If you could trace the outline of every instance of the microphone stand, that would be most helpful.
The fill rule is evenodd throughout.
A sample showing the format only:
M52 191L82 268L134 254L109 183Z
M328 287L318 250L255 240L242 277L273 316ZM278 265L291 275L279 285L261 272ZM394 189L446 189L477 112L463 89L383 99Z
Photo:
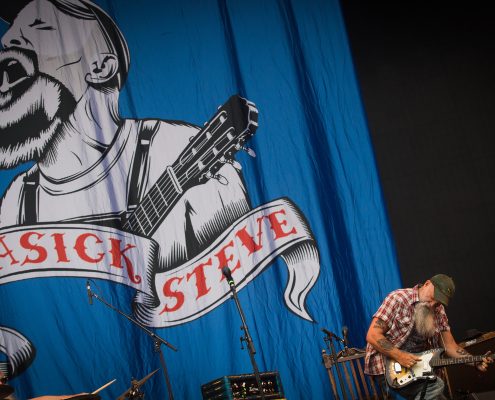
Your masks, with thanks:
M344 400L347 400L347 394L345 390L342 374L339 368L337 359L338 359L333 340L334 339L339 342L344 342L343 340L333 333L322 327L322 331L326 334L325 342L329 345L329 347L336 370L342 394Z
M166 382L168 393L169 400L174 400L171 383L169 377L168 372L163 353L161 349L162 344L168 347L174 351L178 351L176 347L175 347L152 331L147 328L141 323L112 305L91 290L88 283L88 294L90 297L90 299L94 297L109 308L121 315L134 324L140 328L149 336L154 340L155 351L159 353L160 362L163 370Z
M235 282L232 278L230 269L226 265L222 270L222 271L226 278L232 293L232 297L237 307L241 320L242 324L241 328L244 332L244 336L241 337L241 345L243 340L246 344L250 359L253 369L261 399L264 400L265 396L263 390L260 373L255 359L256 350L246 322L245 316L238 298Z

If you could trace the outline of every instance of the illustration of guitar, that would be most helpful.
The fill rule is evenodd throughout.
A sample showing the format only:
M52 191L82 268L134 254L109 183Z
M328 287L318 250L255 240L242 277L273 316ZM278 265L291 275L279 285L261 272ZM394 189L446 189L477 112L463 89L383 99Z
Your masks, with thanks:
M461 358L441 358L441 354L445 351L441 348L438 348L415 354L414 355L421 358L412 368L406 368L396 361L392 359L386 358L385 365L385 374L388 385L394 388L401 388L408 385L413 382L420 380L435 380L436 376L434 372L434 368L444 366L469 363L480 362L486 357L495 358L495 354L486 355L459 357Z
M145 236L150 237L180 198L185 191L193 186L203 183L210 179L216 179L223 183L227 183L224 177L216 173L225 163L229 163L240 170L240 165L233 157L237 151L244 150L254 156L253 151L244 147L245 142L253 136L258 126L258 111L255 104L235 94L229 99L192 139L173 164L167 168L164 173L150 189L135 209L126 218L122 229Z

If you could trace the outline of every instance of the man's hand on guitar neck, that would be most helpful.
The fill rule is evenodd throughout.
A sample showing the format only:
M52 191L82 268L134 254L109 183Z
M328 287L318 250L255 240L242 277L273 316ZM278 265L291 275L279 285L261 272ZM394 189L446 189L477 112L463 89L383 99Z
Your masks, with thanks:
M488 368L488 364L494 363L493 362L493 358L491 357L484 357L482 361L482 362L474 364L479 371L483 372L486 372ZM491 354L491 351L489 351L483 355L488 356Z
M451 357L461 357L472 356L469 352L459 345L457 344L450 331L442 331L442 337L447 355ZM488 357L492 352L488 351L482 361L477 363L470 363L468 364L474 366L481 372L486 372L489 364L493 362L493 357Z
M489 364L493 363L493 356L491 357L488 356L492 353L489 351L484 355L487 356L483 358L481 362L472 363L468 363L468 365L475 366L478 370L482 372L486 372ZM464 357L471 356L471 354L466 351L463 347L458 346L456 350L455 358L456 357Z

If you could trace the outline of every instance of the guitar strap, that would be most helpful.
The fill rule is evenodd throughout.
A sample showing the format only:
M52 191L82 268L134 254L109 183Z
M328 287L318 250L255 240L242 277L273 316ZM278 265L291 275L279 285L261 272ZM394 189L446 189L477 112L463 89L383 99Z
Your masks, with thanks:
M429 380L425 380L421 393L419 400L424 400L426 393L427 387L429 383Z
M127 212L132 212L138 205L143 197L149 168L149 150L152 137L158 130L160 122L159 120L144 120L139 122L138 129L138 145L135 151L131 169L128 189Z
M19 209L18 222L19 225L31 225L37 223L38 217L38 198L39 176L39 169L36 169L32 172L27 174L23 179L23 185L21 195L21 200Z
M130 173L128 192L127 211L132 211L139 203L144 194L144 192L149 165L149 159L148 154L152 137L158 131L160 120L144 120L139 122L138 129L138 145L135 152ZM38 219L38 201L39 179L39 169L36 169L24 177L18 219L18 225L31 225L37 223Z

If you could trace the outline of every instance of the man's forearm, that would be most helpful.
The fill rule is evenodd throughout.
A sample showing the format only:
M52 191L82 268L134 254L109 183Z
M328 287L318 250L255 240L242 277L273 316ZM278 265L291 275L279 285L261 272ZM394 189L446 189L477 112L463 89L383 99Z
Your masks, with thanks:
M445 352L449 357L454 358L460 358L472 355L466 350L460 346L456 344L455 346L450 346L450 348L445 348ZM468 363L468 365L475 366L475 363Z
M468 352L461 347L459 346L456 346L452 347L446 347L445 350L445 354L450 357L453 358L463 357L467 355L469 355Z
M371 326L366 339L375 349L381 353L386 355L392 357L397 349L386 337L384 333L388 328L385 322L379 318L375 318Z
M378 335L377 333L376 337L371 338L370 343L377 351L389 357L396 359L396 356L401 352L398 348L383 335Z
M379 318L374 318L371 324L366 337L367 342L373 346L380 353L398 362L402 365L408 368L414 365L419 359L418 357L410 353L402 351L393 344L385 335L389 328L385 322Z
M388 328L385 322L378 318L375 319L371 329L369 331L367 339L374 348L381 353L388 355L395 347L385 336L382 332L386 331Z
M444 341L445 351L446 355L452 358L458 358L468 356L471 354L465 349L458 344L457 343L451 335L452 334L445 333L443 337Z
M465 349L459 346L458 345L455 351L455 356L453 357L464 357L470 355Z

